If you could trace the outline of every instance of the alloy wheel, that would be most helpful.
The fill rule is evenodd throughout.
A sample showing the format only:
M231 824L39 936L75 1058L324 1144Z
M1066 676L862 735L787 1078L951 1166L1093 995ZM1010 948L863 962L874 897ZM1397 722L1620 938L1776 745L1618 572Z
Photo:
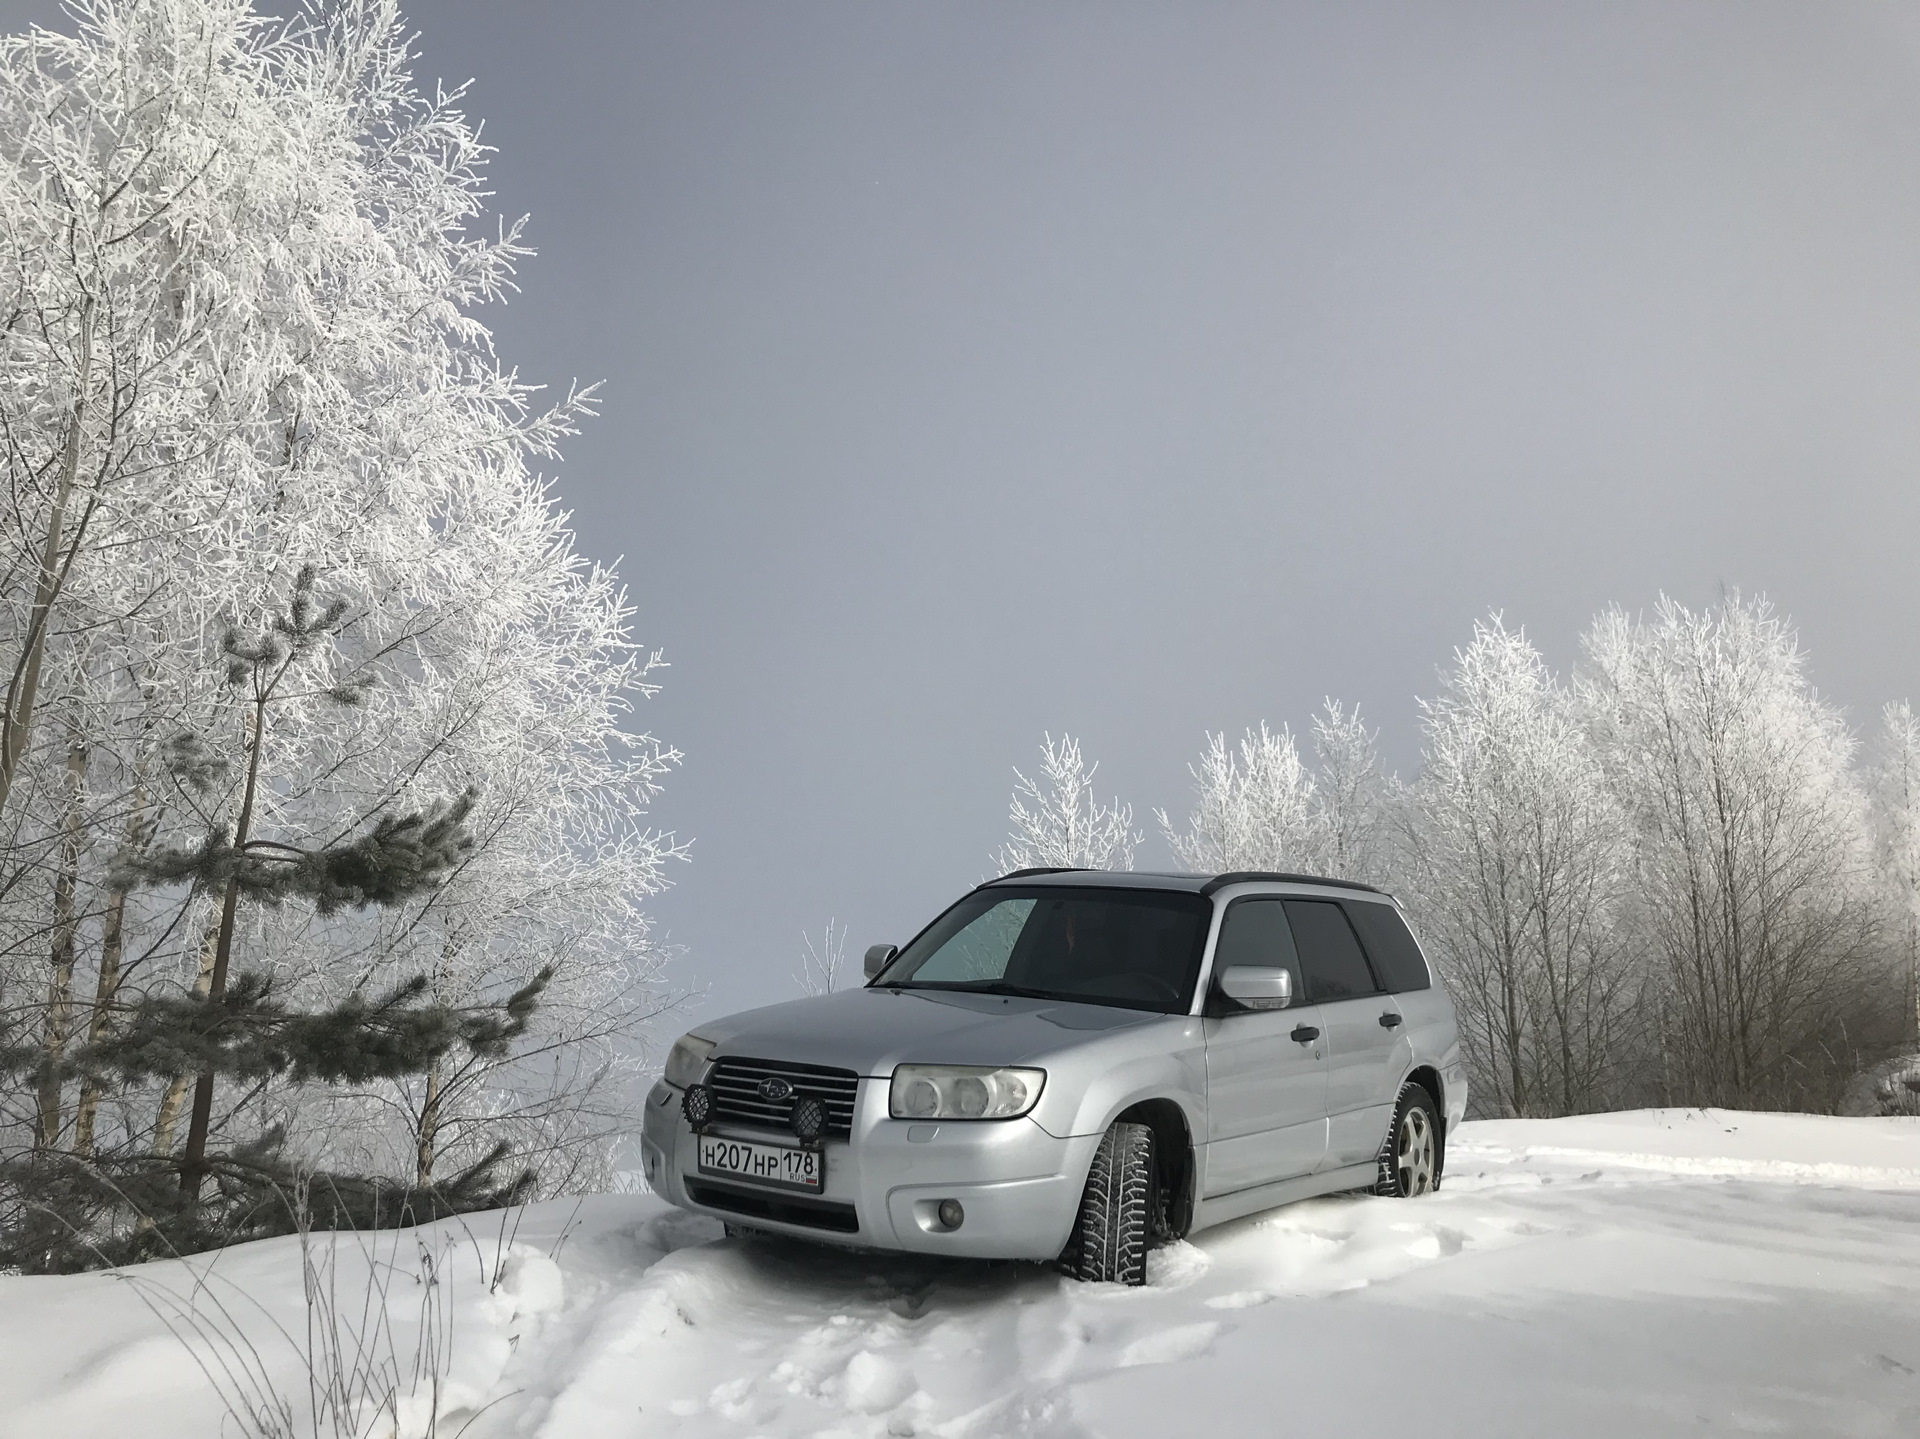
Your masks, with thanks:
M1424 1106L1410 1104L1401 1118L1396 1139L1395 1166L1398 1174L1400 1193L1409 1197L1426 1194L1433 1190L1436 1152L1434 1130Z

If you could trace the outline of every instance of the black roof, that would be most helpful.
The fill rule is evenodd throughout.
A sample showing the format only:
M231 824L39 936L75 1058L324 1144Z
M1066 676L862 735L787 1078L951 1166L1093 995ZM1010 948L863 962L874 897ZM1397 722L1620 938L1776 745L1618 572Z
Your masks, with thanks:
M1017 870L984 883L981 887L1008 883L1158 889L1210 895L1229 885L1251 882L1263 882L1323 886L1383 895L1387 892L1361 882L1296 873L1249 871L1230 872L1211 876L1193 873L1134 871L1115 871L1061 868L1033 868Z

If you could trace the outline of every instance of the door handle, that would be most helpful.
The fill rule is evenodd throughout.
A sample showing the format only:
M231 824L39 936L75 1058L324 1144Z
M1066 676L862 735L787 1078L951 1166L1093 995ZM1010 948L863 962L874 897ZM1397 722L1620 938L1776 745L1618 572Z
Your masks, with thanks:
M1402 1023L1402 1015L1392 1012L1380 1014L1379 1023L1382 1027L1389 1029L1395 1028Z
M1319 1038L1320 1030L1316 1027L1303 1024L1295 1027L1291 1032L1291 1037L1294 1041L1302 1043L1309 1043Z

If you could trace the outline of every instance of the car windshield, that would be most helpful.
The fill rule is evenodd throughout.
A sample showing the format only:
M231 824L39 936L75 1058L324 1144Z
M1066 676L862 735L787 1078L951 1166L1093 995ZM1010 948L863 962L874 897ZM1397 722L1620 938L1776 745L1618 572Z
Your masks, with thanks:
M875 981L875 985L997 993L1184 1014L1189 1005L1210 916L1210 904L1203 896L1168 891L997 887L968 895L919 935Z

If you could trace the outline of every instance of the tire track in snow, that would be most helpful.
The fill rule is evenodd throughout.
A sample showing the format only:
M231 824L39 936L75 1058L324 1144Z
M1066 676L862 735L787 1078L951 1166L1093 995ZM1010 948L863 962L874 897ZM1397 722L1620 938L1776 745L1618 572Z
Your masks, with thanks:
M1074 1389L1119 1371L1198 1359L1240 1322L1234 1310L1274 1304L1307 1304L1379 1283L1472 1249L1513 1242L1529 1228L1517 1221L1462 1212L1438 1197L1417 1211L1391 1201L1357 1198L1315 1201L1246 1220L1153 1252L1146 1288L1075 1284L1040 1266L937 1261L841 1251L778 1240L728 1240L679 1246L600 1298L563 1341L566 1353L527 1359L546 1366L550 1391L510 1432L545 1439L817 1433L855 1439L920 1435L1080 1439L1086 1432L1074 1415Z

